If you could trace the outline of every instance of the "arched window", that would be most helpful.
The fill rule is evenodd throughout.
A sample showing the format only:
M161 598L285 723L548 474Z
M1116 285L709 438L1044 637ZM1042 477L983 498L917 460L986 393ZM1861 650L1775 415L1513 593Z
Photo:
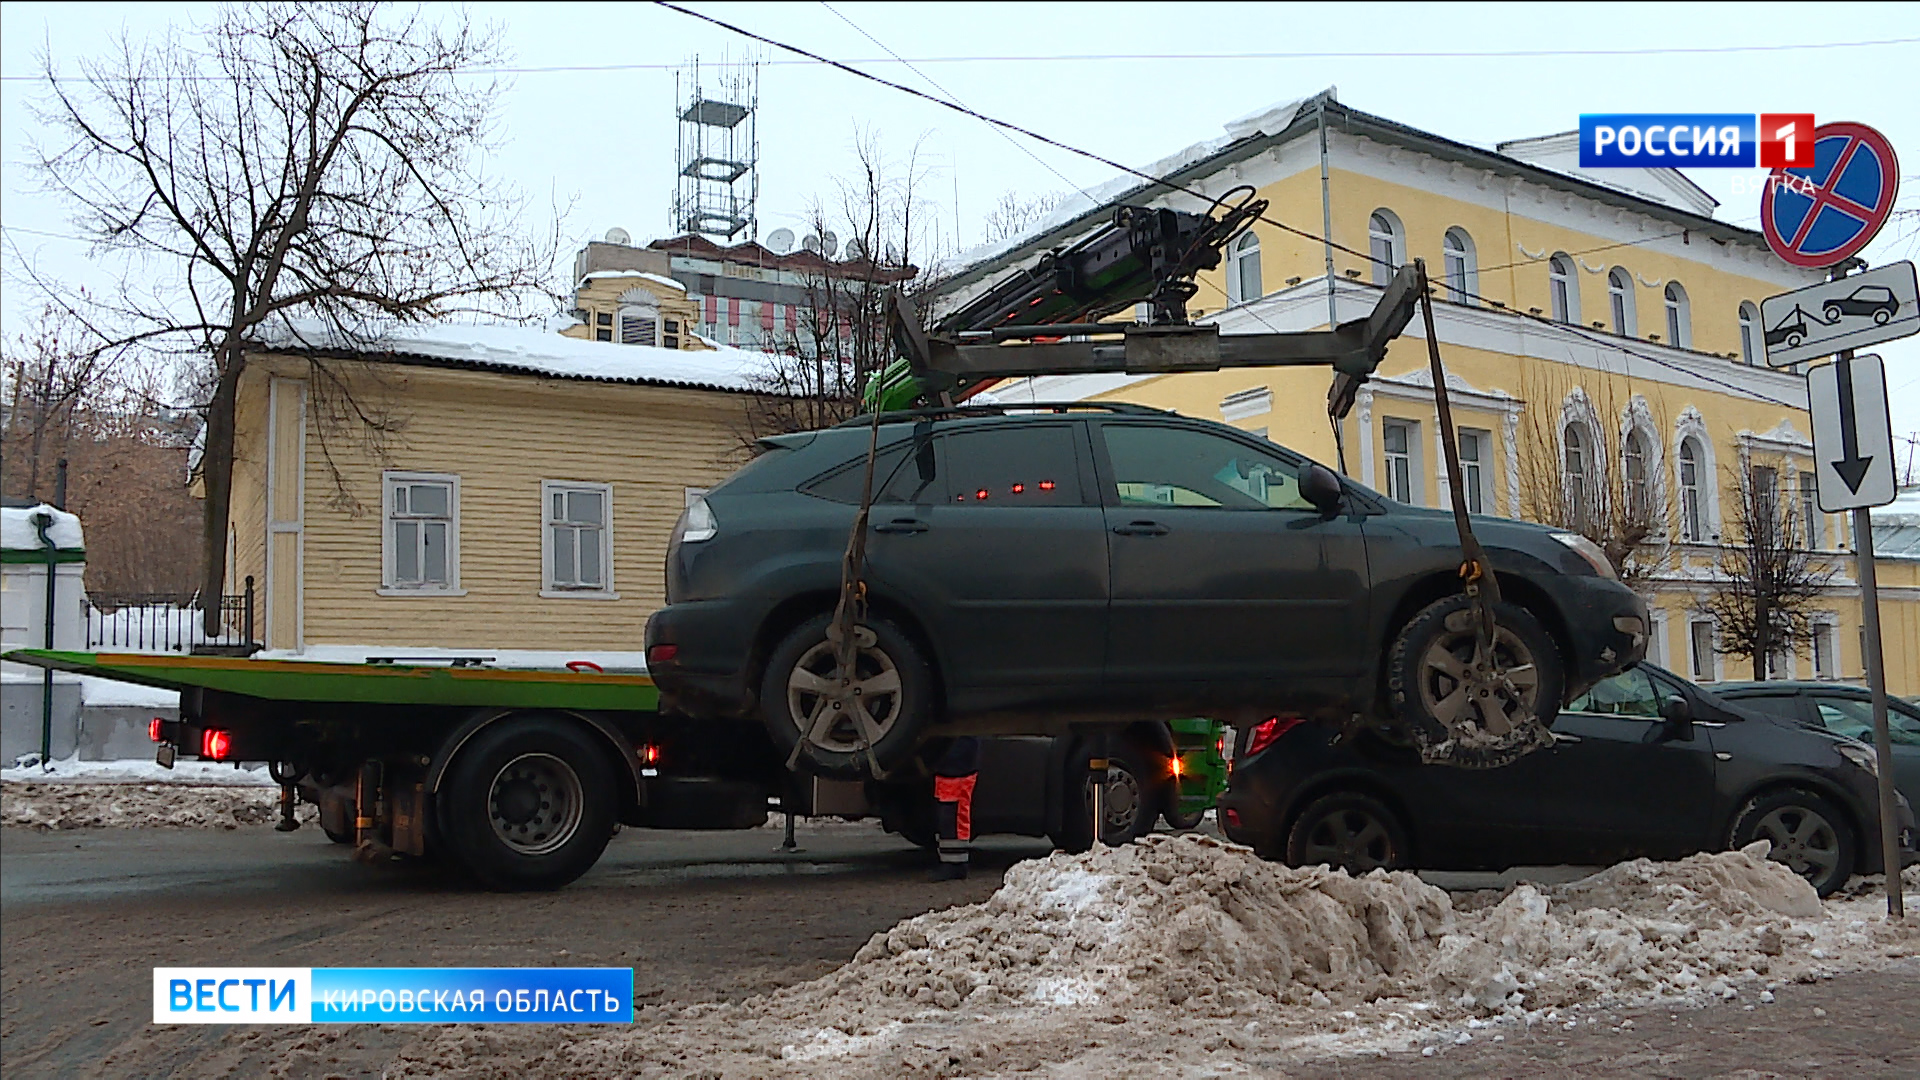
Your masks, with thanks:
M1668 281L1664 293L1666 316L1668 342L1676 347L1691 348L1690 318L1689 303L1685 289L1676 281Z
M1258 237L1249 229L1230 245L1227 272L1227 287L1229 302L1236 304L1252 302L1261 298L1263 293Z
M1757 365L1760 361L1758 346L1755 335L1755 328L1759 322L1759 314L1753 302L1742 302L1739 307L1738 316L1742 360L1749 365Z
M1443 238L1443 259L1445 280L1450 300L1457 303L1471 303L1470 296L1477 292L1477 271L1474 247L1470 237L1463 228L1455 227L1447 230Z
M618 340L620 344L657 346L659 342L659 318L657 309L644 306L623 306L618 313Z
M1653 494L1649 464L1649 442L1641 430L1635 429L1628 434L1623 446L1623 462L1626 482L1627 508L1630 522L1635 524L1647 521L1653 505Z
M1679 450L1679 470L1681 539L1686 542L1700 543L1705 537L1702 483L1702 452L1699 440L1691 435L1682 439Z
M1369 251L1372 261L1372 278L1375 284L1384 285L1391 279L1394 272L1404 261L1402 232L1397 217L1387 210L1381 209L1374 211L1369 220Z
M1577 273L1571 258L1563 253L1556 253L1549 259L1549 274L1551 315L1555 322L1579 324L1579 295Z
M1570 422L1563 430L1564 462L1564 494L1566 502L1566 521L1571 528L1582 528L1589 520L1587 512L1593 489L1591 441L1583 424Z
M1608 272L1608 289L1612 332L1619 335L1632 337L1636 334L1636 321L1634 285L1630 272L1617 265Z

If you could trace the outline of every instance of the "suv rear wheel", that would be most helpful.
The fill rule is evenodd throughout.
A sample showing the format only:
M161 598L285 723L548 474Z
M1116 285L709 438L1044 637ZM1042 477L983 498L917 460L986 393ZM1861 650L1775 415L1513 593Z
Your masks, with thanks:
M773 650L761 681L760 708L763 725L784 761L800 746L798 765L815 774L838 779L882 778L909 760L928 725L932 709L930 668L910 638L890 621L872 616L855 629L856 651L853 672L841 672L835 645L826 638L832 614L824 613L799 624Z
M1435 602L1416 614L1395 638L1388 659L1388 704L1397 723L1413 738L1428 762L1470 768L1496 768L1551 742L1550 725L1559 712L1565 671L1554 639L1528 610L1504 601L1493 606L1495 633L1491 660L1478 658L1472 602L1460 593Z

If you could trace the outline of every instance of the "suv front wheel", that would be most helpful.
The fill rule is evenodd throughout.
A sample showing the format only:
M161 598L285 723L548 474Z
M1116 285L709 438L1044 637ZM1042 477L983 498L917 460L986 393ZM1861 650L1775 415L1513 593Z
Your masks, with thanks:
M773 648L760 685L760 715L768 734L783 759L791 758L799 746L797 765L817 775L841 779L880 779L909 760L928 725L932 709L930 667L910 638L890 621L871 616L854 631L856 649L852 671L842 671L835 645L826 637L832 614L822 613L796 626Z
M1426 762L1470 768L1496 768L1552 741L1549 726L1558 713L1564 685L1564 666L1554 639L1528 610L1506 601L1493 605L1494 637L1491 657L1479 657L1472 602L1458 593L1426 606L1405 625L1392 643L1388 665L1388 703L1397 725L1417 743Z

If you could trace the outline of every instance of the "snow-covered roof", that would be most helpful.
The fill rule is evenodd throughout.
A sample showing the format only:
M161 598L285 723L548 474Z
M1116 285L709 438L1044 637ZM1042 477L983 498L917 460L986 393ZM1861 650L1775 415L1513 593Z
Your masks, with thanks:
M676 290L684 294L688 291L686 285L674 279L649 272L622 270L602 270L587 273L581 279L581 285L593 280L623 278L641 278Z
M1912 487L1898 493L1894 502L1870 511L1876 557L1920 558L1920 487Z
M74 514L56 509L45 504L24 508L0 507L0 548L9 551L45 551L33 519L36 515L44 513L54 518L48 534L58 549L64 551L84 551L84 535L79 518Z
M359 354L389 354L481 368L576 379L681 386L737 391L760 390L753 377L767 370L769 359L765 354L723 346L710 350L678 350L639 345L625 345L566 337L537 327L441 324L394 324L345 336L315 320L295 320L255 336L263 347L296 350L347 351Z

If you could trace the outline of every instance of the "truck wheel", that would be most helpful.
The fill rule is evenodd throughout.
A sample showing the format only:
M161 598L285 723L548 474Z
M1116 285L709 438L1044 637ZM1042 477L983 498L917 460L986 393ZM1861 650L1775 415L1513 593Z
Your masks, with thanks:
M489 888L506 891L554 889L575 880L599 859L614 830L618 788L607 748L575 723L553 716L527 715L502 719L482 729L454 756L435 801L440 834L457 861Z
M879 779L908 762L926 730L932 710L930 668L908 636L887 620L871 617L856 632L855 671L841 674L834 645L825 636L833 615L821 614L797 626L773 649L763 677L760 695L760 716L783 762L801 745L798 764L808 772L835 779ZM844 690L847 698L837 703L834 692Z
M1108 788L1101 839L1104 844L1115 847L1150 832L1165 800L1164 785L1152 779L1162 771L1151 767L1163 758L1137 741L1117 739L1109 760L1112 778ZM1069 758L1066 770L1060 831L1049 836L1055 846L1070 853L1084 852L1091 847L1094 779L1087 768L1087 755L1082 744Z
M1563 667L1556 643L1528 610L1505 601L1494 606L1494 660L1489 670L1475 668L1476 637L1470 599L1458 593L1435 602L1414 616L1394 639L1388 659L1388 706L1396 725L1414 740L1426 762L1469 768L1497 768L1551 742L1550 724L1558 712L1563 690Z
M1842 886L1853 872L1856 856L1854 835L1845 818L1830 802L1810 792L1789 789L1762 795L1748 801L1736 817L1730 831L1729 847L1735 850L1761 838L1770 841L1770 859L1781 862L1809 881L1823 898Z

